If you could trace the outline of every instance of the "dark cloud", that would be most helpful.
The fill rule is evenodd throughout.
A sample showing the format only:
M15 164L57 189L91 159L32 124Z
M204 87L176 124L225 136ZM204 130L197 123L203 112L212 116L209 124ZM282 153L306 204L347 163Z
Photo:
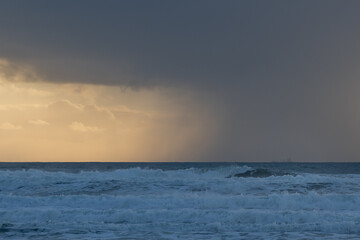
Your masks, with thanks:
M0 2L0 56L14 61L33 65L48 81L69 82L81 82L138 87L162 86L206 93L205 101L214 107L223 126L217 147L207 156L213 160L277 160L292 157L296 160L358 160L360 156L356 144L360 139L358 123L359 117L358 79L360 75L357 67L360 60L360 1L136 1L10 1Z

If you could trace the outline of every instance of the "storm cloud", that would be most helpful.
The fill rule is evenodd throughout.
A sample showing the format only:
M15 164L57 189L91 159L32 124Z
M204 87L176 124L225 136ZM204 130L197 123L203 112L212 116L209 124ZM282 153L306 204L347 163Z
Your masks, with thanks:
M216 142L198 161L277 161L291 158L296 161L358 161L360 156L358 145L360 141L360 78L360 1L151 1L11 1L0 2L0 58L32 68L40 79L54 83L85 83L127 87L133 89L173 89L185 95L191 92L204 107L211 108L219 126ZM36 81L32 74L28 81Z

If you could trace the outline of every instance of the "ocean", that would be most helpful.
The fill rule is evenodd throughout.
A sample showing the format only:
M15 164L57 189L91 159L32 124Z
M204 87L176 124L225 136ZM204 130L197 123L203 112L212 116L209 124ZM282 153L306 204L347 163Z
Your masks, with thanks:
M360 239L360 163L293 163L288 163L0 163L0 239L151 239L299 239Z

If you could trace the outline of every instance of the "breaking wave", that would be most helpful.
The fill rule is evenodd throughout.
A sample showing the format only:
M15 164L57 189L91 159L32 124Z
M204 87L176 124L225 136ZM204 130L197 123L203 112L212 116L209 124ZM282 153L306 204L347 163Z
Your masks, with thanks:
M344 237L357 239L360 235L360 174L320 174L285 171L263 168L254 168L245 166L224 166L213 168L186 168L167 170L136 167L111 171L84 171L73 173L60 171L28 170L0 170L0 236L9 239L29 238L44 239L87 239L91 238L104 239L157 239L161 238L172 239L184 238L189 239L270 239L284 238L289 239L338 239Z

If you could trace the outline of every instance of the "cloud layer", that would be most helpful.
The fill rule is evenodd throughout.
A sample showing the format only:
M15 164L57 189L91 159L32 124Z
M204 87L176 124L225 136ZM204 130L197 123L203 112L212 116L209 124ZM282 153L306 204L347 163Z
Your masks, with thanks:
M58 118L69 131L80 133L108 134L113 121L126 128L121 122L131 124L134 134L128 139L142 139L144 149L155 149L160 157L170 153L169 162L182 151L190 157L189 151L182 147L192 138L203 154L194 154L192 160L243 161L275 161L290 158L299 161L359 161L360 155L357 144L360 140L359 121L359 75L358 64L360 60L360 1L344 1L200 1L113 1L105 3L94 1L31 2L10 0L2 2L0 10L0 58L0 76L8 82L2 85L0 110L13 113L0 116L0 122L21 126L26 130L26 124L41 127L28 121L47 121L52 128ZM17 122L14 116L20 116L19 110L33 108L24 122ZM154 137L156 143L167 147L147 147ZM39 84L24 86L25 82ZM178 143L171 146L169 139Z
M164 91L146 90L133 91L115 87L81 84L55 84L40 82L8 81L1 79L0 92L7 97L0 100L0 133L2 137L0 141L0 158L4 161L170 161L185 161L194 160L201 157L210 145L209 139L215 138L214 121L206 120L211 118L211 112L201 108L195 99L185 98L171 94L171 100ZM45 91L52 94L32 95L29 89L37 91ZM16 89L25 90L20 92ZM192 102L187 106L183 105Z

